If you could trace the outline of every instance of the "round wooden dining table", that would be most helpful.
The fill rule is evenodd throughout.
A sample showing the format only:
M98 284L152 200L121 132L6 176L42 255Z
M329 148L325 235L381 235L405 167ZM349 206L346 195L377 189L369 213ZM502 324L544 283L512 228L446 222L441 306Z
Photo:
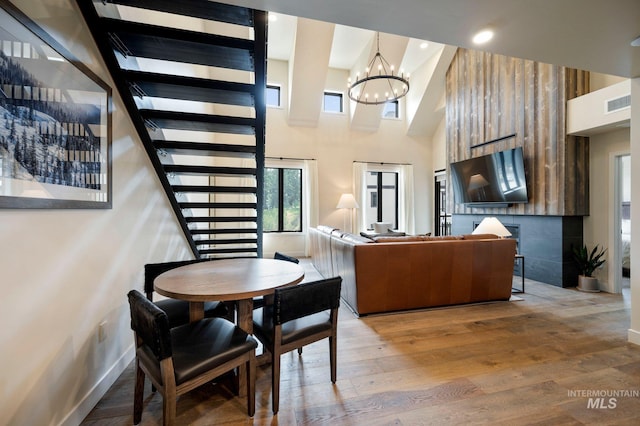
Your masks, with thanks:
M282 260L258 258L234 258L195 263L179 267L160 274L154 281L154 288L157 293L168 297L190 301L190 320L195 321L204 318L204 302L216 300L221 301L232 301L236 303L236 324L248 333L253 335L253 297L268 297L274 293L276 288L297 284L304 279L304 270L300 265ZM238 377L239 395L246 395L246 372L243 366L239 371Z
M204 301L235 301L237 305L237 325L250 334L253 330L252 323L253 297L273 295L275 288L297 284L304 278L304 270L300 265L282 260L258 258L234 258L195 263L179 267L160 274L154 281L154 288L157 293L168 297L190 301L190 321L201 320L204 316Z

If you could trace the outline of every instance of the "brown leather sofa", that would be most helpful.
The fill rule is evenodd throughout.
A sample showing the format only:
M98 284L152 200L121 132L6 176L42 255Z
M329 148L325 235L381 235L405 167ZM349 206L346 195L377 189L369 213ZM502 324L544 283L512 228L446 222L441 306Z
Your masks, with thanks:
M382 236L371 239L347 233L325 226L310 229L312 263L324 277L341 276L343 280L341 297L357 315L501 300L510 300L516 243L513 239L501 239L493 235L470 235L439 237L417 236Z

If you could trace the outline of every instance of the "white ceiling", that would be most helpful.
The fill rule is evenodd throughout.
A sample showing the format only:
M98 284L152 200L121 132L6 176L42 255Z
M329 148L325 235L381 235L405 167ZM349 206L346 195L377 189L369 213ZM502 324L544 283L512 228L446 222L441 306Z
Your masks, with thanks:
M361 28L462 47L475 48L470 41L472 35L481 28L492 27L497 35L484 49L496 53L624 77L640 77L640 47L632 47L629 43L640 35L640 0L419 0L325 0L321 1L301 0L221 0L222 2L324 21L357 28ZM336 52L331 59L337 66L346 67L353 52ZM347 41L339 43L340 48L362 48L361 36L357 35ZM274 50L278 36L273 35L269 48Z
M333 68L351 70L362 53L371 51L371 43L375 42L375 31L340 25L336 25L333 36L333 40L329 62L329 67ZM268 41L268 59L274 59L288 61L294 46L294 41L298 19L294 16L277 13L270 13ZM397 69L404 68L408 72L412 72L433 55L442 45L428 41L426 49L420 46L426 41L410 38L402 64L396 64ZM384 41L385 34L380 34L381 40ZM381 47L381 54L386 55Z

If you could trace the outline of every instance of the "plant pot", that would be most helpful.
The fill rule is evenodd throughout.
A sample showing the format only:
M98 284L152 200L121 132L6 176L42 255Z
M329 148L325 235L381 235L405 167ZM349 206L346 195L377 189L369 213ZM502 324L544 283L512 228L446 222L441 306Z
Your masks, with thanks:
M579 275L578 285L577 289L581 291L588 292L600 292L598 283L598 279L594 277L590 277L582 275Z

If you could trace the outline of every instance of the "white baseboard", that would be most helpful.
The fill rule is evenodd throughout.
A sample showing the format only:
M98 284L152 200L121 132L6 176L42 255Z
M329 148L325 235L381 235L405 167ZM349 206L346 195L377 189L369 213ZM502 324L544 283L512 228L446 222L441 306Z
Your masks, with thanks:
M111 367L105 374L59 424L59 426L77 426L81 423L120 376L135 357L134 345L132 344L118 360Z
M633 344L640 345L640 331L632 330L634 329L629 329L628 332L628 341Z

